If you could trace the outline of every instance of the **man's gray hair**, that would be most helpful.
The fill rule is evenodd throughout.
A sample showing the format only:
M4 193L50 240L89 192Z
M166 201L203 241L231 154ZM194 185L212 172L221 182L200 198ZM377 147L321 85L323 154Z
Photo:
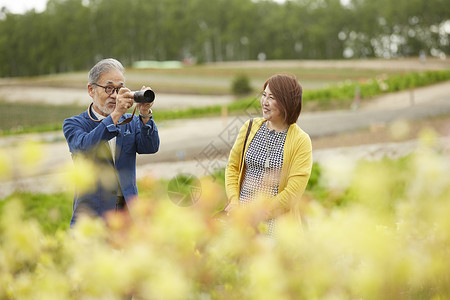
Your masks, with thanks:
M113 58L108 58L100 61L90 70L89 75L88 83L91 84L97 83L97 82L102 74L110 71L114 69L120 71L123 75L125 71L125 70L122 64L117 60Z

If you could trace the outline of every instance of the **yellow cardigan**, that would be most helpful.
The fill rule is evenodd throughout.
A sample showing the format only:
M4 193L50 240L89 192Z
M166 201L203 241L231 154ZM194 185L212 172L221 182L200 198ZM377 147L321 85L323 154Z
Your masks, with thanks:
M300 200L304 192L311 173L312 163L312 149L311 140L308 134L303 131L298 125L294 123L289 127L286 138L283 154L283 163L278 192L269 202L268 212L273 218L284 212L291 212L296 219L300 220L300 212L299 208ZM249 123L248 120L241 128L237 138L231 150L225 173L225 183L227 196L230 204L238 205L241 185L244 176L245 168L245 164L241 162L243 146ZM252 125L244 151L244 159L250 143L258 130L266 119L262 118L255 118ZM266 151L262 148L261 151Z

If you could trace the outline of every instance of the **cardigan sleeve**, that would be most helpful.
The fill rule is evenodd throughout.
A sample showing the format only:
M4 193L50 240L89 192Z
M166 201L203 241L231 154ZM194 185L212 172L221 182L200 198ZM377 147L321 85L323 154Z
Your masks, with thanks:
M289 145L289 152L284 163L288 167L283 171L278 194L270 200L268 210L270 216L275 217L293 209L293 207L297 206L305 190L311 173L312 165L312 146L310 138L306 133L302 132L300 140Z
M228 200L228 204L239 204L240 175L242 171L241 164L242 154L246 132L248 128L250 120L248 120L240 129L239 133L231 150L229 156L225 172L225 184L226 192Z

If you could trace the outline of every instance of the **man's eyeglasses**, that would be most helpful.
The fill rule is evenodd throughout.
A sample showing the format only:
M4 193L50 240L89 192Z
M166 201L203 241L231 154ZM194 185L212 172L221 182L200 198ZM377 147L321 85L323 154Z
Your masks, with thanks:
M115 88L112 86L103 86L96 83L93 83L93 85L103 88L104 88L106 94L111 95L115 92L119 93L119 90L123 87L119 87Z

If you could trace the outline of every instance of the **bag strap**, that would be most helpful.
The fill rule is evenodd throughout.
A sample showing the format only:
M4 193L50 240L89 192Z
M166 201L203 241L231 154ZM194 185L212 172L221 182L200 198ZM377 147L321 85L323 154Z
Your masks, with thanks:
M250 120L246 134L242 151L241 164L240 166L242 167L244 155L246 143L247 143L248 137L250 133L253 121L253 118ZM231 202L228 202L224 209L220 211L214 215L214 219L219 220L224 216L227 216L226 208L229 204Z
M249 123L245 138L242 152L241 163L243 163L244 156L246 143L247 143L248 137L250 133L253 121L253 118L251 118Z

